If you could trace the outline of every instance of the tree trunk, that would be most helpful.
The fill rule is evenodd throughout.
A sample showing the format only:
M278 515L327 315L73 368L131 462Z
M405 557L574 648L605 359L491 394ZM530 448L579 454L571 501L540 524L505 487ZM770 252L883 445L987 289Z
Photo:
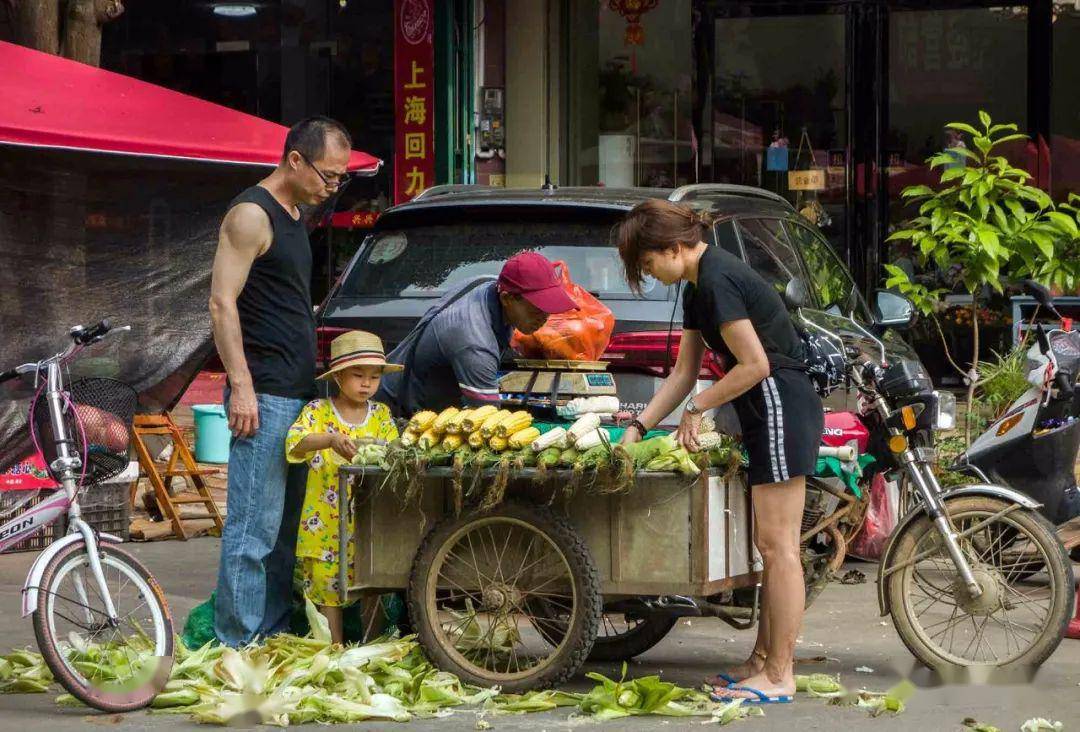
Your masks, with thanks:
M121 0L68 0L66 10L62 54L67 58L94 66L100 66L101 46L101 28L105 23L118 17L123 13L124 7Z
M59 0L22 0L15 5L14 20L17 44L55 55L59 53Z
M978 300L973 296L972 308L973 352L971 364L968 374L967 414L965 421L965 444L970 448L972 433L972 425L974 417L975 405L974 397L978 382L979 346Z

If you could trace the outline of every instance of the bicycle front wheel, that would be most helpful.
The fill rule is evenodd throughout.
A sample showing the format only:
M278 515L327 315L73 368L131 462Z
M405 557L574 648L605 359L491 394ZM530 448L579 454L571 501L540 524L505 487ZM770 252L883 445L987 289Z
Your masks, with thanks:
M99 583L91 569L85 543L77 542L58 553L47 565L40 582L37 607L33 619L36 638L44 659L58 682L75 697L91 707L108 712L124 712L146 707L162 689L169 678L173 660L173 629L171 616L163 592L146 567L128 553L113 545L99 543L98 551L107 590L115 611L115 619L110 619Z

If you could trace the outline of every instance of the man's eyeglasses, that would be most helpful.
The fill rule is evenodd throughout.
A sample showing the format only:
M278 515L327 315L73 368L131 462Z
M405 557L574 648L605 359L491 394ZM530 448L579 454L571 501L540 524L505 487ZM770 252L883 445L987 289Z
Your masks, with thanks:
M317 175L324 184L326 186L330 188L335 189L342 187L350 180L351 175L348 171L340 174L331 174L320 171L304 154L296 151L304 161Z

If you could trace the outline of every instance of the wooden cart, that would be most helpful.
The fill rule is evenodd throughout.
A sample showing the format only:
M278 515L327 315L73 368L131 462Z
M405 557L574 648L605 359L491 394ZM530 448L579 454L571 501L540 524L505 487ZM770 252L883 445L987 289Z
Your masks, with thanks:
M726 591L757 586L761 561L753 547L751 498L742 475L729 479L709 471L694 479L671 473L638 473L631 492L605 495L580 485L567 500L563 490L575 477L568 471L551 471L541 478L533 468L513 473L503 503L483 513L467 506L454 516L450 468L432 468L425 474L418 502L404 507L390 492L380 493L387 476L382 470L349 466L340 470L339 497L342 518L356 511L355 576L350 584L343 561L339 582L349 600L366 593L406 592L410 623L434 663L472 683L501 686L506 692L538 688L562 682L587 660L634 656L663 638L686 607L711 604L706 599ZM346 556L348 532L341 530L340 556ZM485 471L477 480L493 480L493 471Z

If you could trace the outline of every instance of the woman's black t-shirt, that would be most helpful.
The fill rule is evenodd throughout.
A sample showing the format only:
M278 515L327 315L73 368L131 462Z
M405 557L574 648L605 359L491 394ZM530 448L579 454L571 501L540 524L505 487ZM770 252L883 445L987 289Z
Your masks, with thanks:
M763 346L771 367L806 369L804 348L780 294L742 260L716 246L710 246L700 257L697 285L687 283L684 290L683 328L700 331L707 346L723 357L726 368L734 367L736 360L720 334L721 324L742 319L750 320Z

